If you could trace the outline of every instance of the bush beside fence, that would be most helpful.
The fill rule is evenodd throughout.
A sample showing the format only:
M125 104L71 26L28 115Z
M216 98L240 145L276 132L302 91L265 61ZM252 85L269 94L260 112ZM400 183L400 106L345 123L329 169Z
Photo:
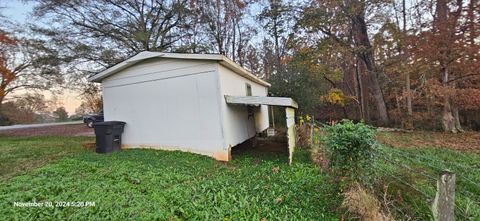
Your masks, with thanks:
M332 126L327 126L314 123L310 127L318 129L311 139L314 151L325 154L328 165L328 170L343 187L340 191L357 182L381 202L383 210L401 220L453 220L480 220L480 164L480 156L448 150L434 149L400 149L380 145L375 142L373 129L361 123L356 124L350 121L343 121ZM458 156L453 162L451 156Z

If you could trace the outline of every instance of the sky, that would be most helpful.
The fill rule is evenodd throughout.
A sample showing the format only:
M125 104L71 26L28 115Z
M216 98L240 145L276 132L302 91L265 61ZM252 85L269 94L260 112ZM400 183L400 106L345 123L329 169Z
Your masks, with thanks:
M32 17L30 14L34 6L34 4L30 2L26 3L20 0L0 0L0 7L4 7L2 10L2 14L10 20L20 23L32 22L28 20ZM63 90L63 94L58 96L59 101L60 105L64 106L69 114L73 114L76 108L80 105L81 101L78 96L78 92L70 90ZM52 95L48 91L44 93L47 99L51 99ZM14 95L25 93L25 91L21 91Z
M10 20L20 24L25 23L31 23L36 21L31 19L33 16L30 15L34 7L34 3L20 0L0 0L0 7L3 7L2 14ZM65 107L69 114L74 114L75 110L81 103L78 92L70 90L63 90L62 95L57 95L58 100L60 105ZM263 38L262 32L252 39L253 42L262 42ZM46 99L50 99L53 97L49 91L44 92ZM257 14L261 7L254 7L250 9L257 12L252 14ZM13 95L17 96L27 92L24 90L21 91L17 92ZM255 22L255 17L250 17L252 18L247 18L247 22Z
M4 7L3 11L2 9L2 14L8 18L12 20L14 20L18 22L24 22L29 18L29 14L32 10L34 6L34 4L30 2L29 3L25 3L19 0L0 0L0 7Z

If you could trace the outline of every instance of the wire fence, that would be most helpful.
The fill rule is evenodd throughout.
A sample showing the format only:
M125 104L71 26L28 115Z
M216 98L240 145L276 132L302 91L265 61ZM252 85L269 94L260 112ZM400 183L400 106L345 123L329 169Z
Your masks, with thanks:
M470 162L452 161L427 152L383 146L383 145L378 148L374 158L373 167L377 180L403 187L390 192L377 186L372 191L373 195L381 202L385 208L398 216L403 220L413 220L432 219L432 203L435 199L437 192L437 182L442 172L449 171L455 174L456 178L455 201L455 216L457 220L480 220L480 162ZM321 125L314 122L307 126L312 130L310 139L313 146L321 146L320 133L312 133L315 129L321 131Z
M468 177L469 174L480 175L480 170L453 162L444 161L423 155L414 154L404 151L393 148L389 148L389 151L393 153L389 157L394 157L398 162L398 159L402 159L408 161L417 166L421 166L425 169L429 169L437 173L437 174L442 171L448 170L457 173L458 180L460 184L465 183L469 185L473 186L477 193L480 193L480 184L474 181ZM425 159L421 161L415 159ZM466 174L461 172L468 172ZM385 154L389 154L384 152L383 152Z
M376 160L387 166L395 168L389 171L381 166L376 166L375 169L381 171L382 175L394 180L412 191L403 191L405 195L420 194L424 200L425 206L430 207L436 193L436 183L439 178L439 173L446 170L450 171L456 174L457 180L455 195L455 214L459 220L480 220L480 203L479 199L480 187L477 183L467 177L468 172L473 172L479 175L474 168L460 164L459 162L450 162L424 155L414 154L403 150L390 147L380 147L378 152L375 156ZM403 179L399 177L402 172L409 172L415 179ZM404 208L409 205L401 205L400 208Z

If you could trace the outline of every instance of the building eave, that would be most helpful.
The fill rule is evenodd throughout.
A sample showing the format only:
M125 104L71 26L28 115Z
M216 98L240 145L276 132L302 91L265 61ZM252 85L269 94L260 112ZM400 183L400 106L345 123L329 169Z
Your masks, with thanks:
M241 76L246 78L263 86L268 87L272 86L267 82L262 80L251 73L223 55L215 54L192 54L170 53L144 51L128 59L89 77L87 81L94 82L100 82L104 79L113 75L144 60L157 57L162 58L182 59L191 60L211 60L218 61L222 65L233 71Z

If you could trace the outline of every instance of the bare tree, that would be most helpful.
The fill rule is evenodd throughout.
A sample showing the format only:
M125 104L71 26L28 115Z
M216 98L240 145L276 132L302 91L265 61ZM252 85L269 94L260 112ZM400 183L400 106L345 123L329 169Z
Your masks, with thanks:
M37 5L34 10L36 16L43 18L55 17L50 21L59 26L48 30L67 37L72 37L78 39L82 39L86 42L108 44L113 48L120 47L119 50L134 53L145 50L158 51L162 51L168 49L183 36L182 32L176 31L183 25L184 17L186 14L186 0L180 1L175 0L165 1L146 0L130 1L105 0L66 1L44 0L37 0Z
M268 36L272 39L274 48L274 56L275 54L274 67L275 71L282 70L282 58L285 54L287 40L292 31L291 25L294 20L292 15L294 12L291 6L287 4L282 0L266 0L266 5L256 19L263 24L263 28L267 31ZM265 72L267 73L266 78L267 80L269 77L269 72Z
M217 0L213 1L207 0L196 0L191 2L190 9L198 15L203 24L203 35L207 36L207 37L214 46L214 52L222 54L232 58L232 60L242 62L240 54L243 54L243 50L246 46L246 41L248 41L248 36L245 36L249 30L244 28L247 26L241 22L244 15L247 5L244 1L232 0L227 0L223 1Z
M45 42L39 40L17 39L11 37L5 33L0 32L0 107L6 97L16 91L22 89L49 89L53 85L62 81L62 76L60 73L58 61L53 57L53 53L51 49L46 47Z

